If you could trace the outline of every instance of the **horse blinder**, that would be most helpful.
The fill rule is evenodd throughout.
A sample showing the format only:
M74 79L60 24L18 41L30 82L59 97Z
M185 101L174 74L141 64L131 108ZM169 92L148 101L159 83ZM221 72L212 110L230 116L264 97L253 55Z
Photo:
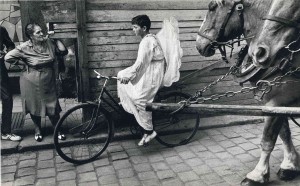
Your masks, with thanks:
M242 11L244 8L243 4L237 4L236 7L237 12L238 11Z

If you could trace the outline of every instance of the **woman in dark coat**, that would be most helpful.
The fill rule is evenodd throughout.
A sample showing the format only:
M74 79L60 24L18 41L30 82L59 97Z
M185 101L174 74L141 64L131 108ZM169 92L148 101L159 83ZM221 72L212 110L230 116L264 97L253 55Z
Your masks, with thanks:
M58 76L58 61L56 60L58 55L62 56L68 53L66 48L60 40L53 41L44 35L40 26L35 23L26 24L25 33L29 40L18 46L13 50L7 53L5 60L12 63L21 63L25 65L26 69L20 78L20 85L23 110L25 114L29 113L35 125L35 140L39 142L42 141L41 120L41 116L48 116L53 126L55 126L59 119L59 114L61 110L56 91L56 80ZM58 138L64 141L65 136L61 133Z
M2 109L2 113L1 117L2 121L1 126L1 139L4 139L14 141L20 141L21 137L17 135L11 133L12 118L13 102L12 94L10 88L9 76L8 75L7 69L4 62L4 57L6 53L4 50L6 47L6 51L9 51L15 48L15 44L13 42L10 38L6 28L0 25L0 83L1 91Z

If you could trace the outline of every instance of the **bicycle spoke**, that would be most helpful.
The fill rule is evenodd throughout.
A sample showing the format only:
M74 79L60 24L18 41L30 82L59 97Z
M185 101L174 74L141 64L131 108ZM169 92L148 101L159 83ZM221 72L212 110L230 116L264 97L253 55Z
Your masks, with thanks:
M167 113L157 113L153 112L153 118L154 130L158 133L157 140L164 145L171 147L186 144L195 134L199 126L199 115L191 115L180 113L173 114L171 115ZM157 102L166 103L176 103L188 99L190 96L186 94L179 92L174 92L165 95Z
M97 105L87 104L83 104L74 107L64 114L58 123L57 127L55 131L55 135L57 135L57 131L63 131L65 134L67 139L64 141L57 140L55 137L55 146L59 155L67 161L74 163L82 163L90 161L96 158L105 150L112 136L112 131L111 123L101 109L97 110L98 109ZM95 116L98 115L98 117Z

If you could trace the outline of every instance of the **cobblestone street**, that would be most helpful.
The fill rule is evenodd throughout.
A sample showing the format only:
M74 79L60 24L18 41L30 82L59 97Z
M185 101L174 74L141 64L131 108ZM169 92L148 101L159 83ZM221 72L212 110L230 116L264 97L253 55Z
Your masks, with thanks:
M199 131L193 141L187 145L171 148L167 148L161 145L154 140L148 147L137 147L138 140L129 140L112 142L104 154L94 162L82 165L74 165L65 161L58 156L54 150L42 150L33 152L17 153L9 155L3 155L1 160L2 166L1 170L2 186L15 185L87 185L91 186L96 185L115 185L128 186L151 185L166 185L175 186L179 185L196 186L216 186L239 185L241 181L249 171L253 169L258 161L260 153L259 146L263 125L259 124L254 124L202 130ZM276 175L283 157L282 149L280 138L277 143L270 160L270 166L271 176L269 185L300 185L300 177L290 182L284 182L279 180ZM295 145L300 152L300 128L291 123L293 139Z

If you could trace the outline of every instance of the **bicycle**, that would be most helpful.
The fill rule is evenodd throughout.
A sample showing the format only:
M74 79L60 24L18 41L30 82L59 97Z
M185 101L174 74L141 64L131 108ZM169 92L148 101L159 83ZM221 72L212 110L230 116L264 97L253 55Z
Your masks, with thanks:
M97 78L105 80L102 87L97 101L82 103L68 110L62 116L55 127L54 136L54 143L57 153L66 161L77 164L81 164L93 161L101 155L107 148L114 135L114 120L109 109L124 116L128 115L113 97L110 92L106 88L108 81L117 77L104 76L94 70L97 74ZM159 113L153 112L153 120L154 130L158 133L156 140L160 143L168 147L172 147L187 144L193 137L196 133L199 127L200 118L199 115L194 115L179 113L171 115L168 113ZM159 92L153 102L174 103L190 98L191 96L185 93L179 92L172 92L164 94ZM58 140L58 131L62 131L67 136L65 141ZM139 129L135 127L131 127L131 133L136 134Z

